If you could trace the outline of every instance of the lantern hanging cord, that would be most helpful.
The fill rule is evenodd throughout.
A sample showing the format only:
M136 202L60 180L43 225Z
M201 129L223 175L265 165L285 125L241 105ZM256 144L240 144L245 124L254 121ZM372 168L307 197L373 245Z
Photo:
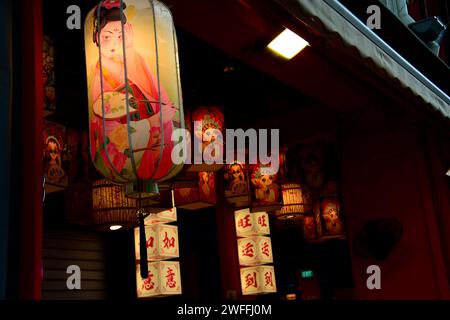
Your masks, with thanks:
M110 166L116 175L123 179L124 181L128 181L128 179L124 177L121 173L117 171L110 158L105 137L106 137L106 122L105 113L104 94L103 71L102 63L101 46L101 41L98 41L99 54L100 82L101 93L102 115L102 131L104 139L103 140L103 146L106 158ZM97 7L97 20L95 28L97 28L97 36L100 37L100 24L98 21L98 17L100 17L103 0L101 0ZM89 121L89 126L91 125Z

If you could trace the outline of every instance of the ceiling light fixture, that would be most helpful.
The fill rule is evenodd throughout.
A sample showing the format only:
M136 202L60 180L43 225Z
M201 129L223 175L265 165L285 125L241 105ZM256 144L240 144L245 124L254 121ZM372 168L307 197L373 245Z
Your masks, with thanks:
M307 46L310 44L295 33L290 30L286 28L286 29L277 36L268 46L268 48L282 56L287 59L291 59Z

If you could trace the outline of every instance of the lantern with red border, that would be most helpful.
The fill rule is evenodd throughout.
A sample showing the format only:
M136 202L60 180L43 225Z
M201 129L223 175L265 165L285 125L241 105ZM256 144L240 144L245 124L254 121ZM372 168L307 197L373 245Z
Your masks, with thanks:
M199 172L194 174L195 179L191 183L185 182L174 186L174 202L176 207L189 210L196 210L216 205L216 189L215 172Z
M156 224L145 227L147 255L147 261L153 261L170 259L179 257L178 232L178 227L176 226L165 224ZM135 228L135 252L136 260L140 261L140 237L139 228Z
M140 266L138 263L136 266L136 280L137 298L143 298L160 297L164 296L177 295L182 293L180 270L180 266L179 262L173 261L160 261L156 262L152 262L148 263L148 277L144 279L141 277Z
M159 192L157 183L174 177L182 168L182 164L174 164L170 156L176 144L171 140L172 134L177 128L184 128L184 120L179 72L177 43L172 16L168 7L156 0L135 0L130 2L119 0L104 0L88 13L85 22L85 45L88 91L89 123L91 158L98 171L109 180L117 183L126 184L127 195L139 198L154 195Z
M247 295L264 294L277 292L274 268L273 266L257 266L253 267L240 268L240 275L242 294Z
M44 130L43 134L44 150L44 160L43 167L45 178L45 192L48 193L65 190L68 185L68 167L67 158L66 135L66 128L55 123L46 121L44 119Z
M270 235L269 215L265 212L257 212L251 213L249 209L247 208L241 210L235 211L235 221L236 233L238 237L244 237L260 235Z

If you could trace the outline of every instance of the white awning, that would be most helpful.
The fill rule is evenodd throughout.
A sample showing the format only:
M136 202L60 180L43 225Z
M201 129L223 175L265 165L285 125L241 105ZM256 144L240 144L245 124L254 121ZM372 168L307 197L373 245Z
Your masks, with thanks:
M330 32L338 33L345 45L355 47L363 58L372 60L378 67L383 69L389 77L398 80L402 87L410 89L413 93L421 98L448 119L450 119L450 97L441 90L372 31L338 1L334 0L275 0L294 16L299 19L309 24L314 25L314 20L318 19L323 26Z

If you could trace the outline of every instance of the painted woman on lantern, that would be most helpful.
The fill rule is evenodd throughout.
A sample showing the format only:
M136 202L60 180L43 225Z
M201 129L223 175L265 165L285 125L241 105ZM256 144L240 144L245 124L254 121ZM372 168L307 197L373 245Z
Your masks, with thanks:
M156 179L167 174L172 166L170 155L173 146L170 138L173 130L173 119L177 110L168 97L162 85L158 86L158 82L141 54L133 46L134 35L133 26L127 19L126 12L123 11L123 29L121 24L120 0L107 0L102 3L98 16L98 7L94 13L93 41L99 49L100 57L94 69L92 84L90 88L92 101L91 130L91 154L98 170L108 177L116 177L120 176L127 179L134 178L130 149L131 142L136 166L137 178L144 180L152 178ZM130 123L131 130L128 132L127 119L126 94L128 92ZM164 132L165 144L161 151L161 137ZM130 15L134 12L134 7L129 7ZM124 60L123 47L124 42L126 53ZM125 58L126 60L126 82L125 79ZM127 5L122 1L124 11ZM163 125L161 129L161 112Z

